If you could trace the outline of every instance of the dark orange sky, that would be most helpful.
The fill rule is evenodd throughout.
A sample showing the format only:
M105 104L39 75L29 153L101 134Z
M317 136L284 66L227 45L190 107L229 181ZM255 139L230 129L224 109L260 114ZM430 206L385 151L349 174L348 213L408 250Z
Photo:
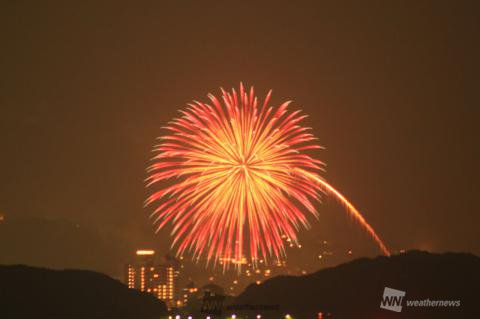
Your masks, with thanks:
M0 211L10 216L34 216L65 219L118 233L135 245L150 242L153 238L143 201L146 196L143 180L151 149L164 124L177 114L177 110L193 99L204 99L208 92L217 93L220 86L254 85L259 96L274 89L274 103L293 98L292 109L302 108L310 116L306 121L326 150L318 154L329 165L325 177L349 196L391 249L416 248L438 251L467 251L480 254L478 194L479 190L479 42L479 8L477 4L459 1L391 1L357 2L347 5L313 2L240 2L205 4L182 1L102 5L95 1L75 4L6 1L1 5L0 142ZM327 200L309 236L315 233L368 254L378 254L375 245L357 226L353 225L334 201ZM162 247L167 247L169 239L162 235L156 238Z

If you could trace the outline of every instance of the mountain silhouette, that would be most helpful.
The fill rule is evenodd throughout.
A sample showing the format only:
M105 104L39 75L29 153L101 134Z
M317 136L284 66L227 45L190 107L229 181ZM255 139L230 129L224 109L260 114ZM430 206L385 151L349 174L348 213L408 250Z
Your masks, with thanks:
M167 313L165 304L151 295L128 288L121 283L105 275L91 271L75 270L51 270L20 265L0 266L0 318L48 318L54 319L58 318L81 319L101 318L124 319L130 318L141 319L159 318Z
M363 258L344 264L299 277L283 276L272 278L259 285L251 285L233 301L233 305L256 305L257 313L262 314L262 318L284 318L287 313L294 318L319 318L320 311L324 318L423 318L480 318L480 307L477 303L480 286L480 258L471 254L457 253L436 254L418 251L411 251L406 253L389 257L382 256L372 259ZM395 312L379 308L386 287L406 292L402 302L402 312ZM407 300L460 300L460 307L406 307ZM269 306L278 306L278 310L260 311ZM251 311L242 313L254 319L256 315ZM237 312L237 317L242 314L241 310Z

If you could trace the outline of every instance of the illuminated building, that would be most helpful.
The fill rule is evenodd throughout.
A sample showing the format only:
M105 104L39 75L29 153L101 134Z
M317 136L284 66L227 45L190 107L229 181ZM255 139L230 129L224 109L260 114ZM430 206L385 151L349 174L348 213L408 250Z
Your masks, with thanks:
M240 257L242 258L234 259L236 258L222 256L222 257L219 258L219 262L221 265L226 264L242 265L246 265L248 262L246 257L244 256ZM262 262L263 262L263 260L259 261Z
M168 305L174 303L176 294L174 294L175 284L174 270L173 266L169 265L158 265L156 275L159 275L155 278L154 282L156 290L156 294L157 298L166 301Z
M125 281L129 288L135 289L153 294L159 299L165 302L168 307L170 308L176 305L178 294L177 290L178 288L176 283L179 272L176 260L168 256L166 256L163 263L157 263L155 257L155 251L151 250L136 250L136 257L134 262L126 266Z
M136 289L143 291L147 291L147 289L151 289L150 284L153 275L155 259L155 252L152 250L137 250L135 262L127 265L126 278L126 282L129 288Z
M183 306L187 306L191 301L192 299L196 298L197 292L198 292L198 288L196 287L194 282L190 282L187 286L182 289L182 302Z

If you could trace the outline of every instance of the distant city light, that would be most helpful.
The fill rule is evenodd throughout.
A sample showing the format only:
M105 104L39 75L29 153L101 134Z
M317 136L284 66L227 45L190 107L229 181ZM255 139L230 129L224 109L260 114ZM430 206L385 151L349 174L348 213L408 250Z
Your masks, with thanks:
M155 253L155 251L153 250L137 250L136 253L136 255L154 255Z
M236 319L236 315L234 313L231 317L232 319Z
M255 317L258 319L262 318L261 317L261 315L259 314Z
M176 315L175 318L176 319L180 319L180 315Z

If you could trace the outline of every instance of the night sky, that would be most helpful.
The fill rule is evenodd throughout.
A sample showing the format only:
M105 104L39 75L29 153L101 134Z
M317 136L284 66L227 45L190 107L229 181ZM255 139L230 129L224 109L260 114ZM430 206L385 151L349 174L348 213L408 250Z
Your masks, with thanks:
M30 216L64 220L115 234L134 247L154 245L160 250L168 248L170 240L166 232L154 236L148 216L152 208L143 208L143 202L149 192L144 187L145 172L156 137L164 133L160 127L180 113L176 111L193 99L205 100L208 92L219 94L219 87L237 87L240 82L254 86L258 95L263 97L272 87L274 104L293 99L292 110L301 109L310 116L306 121L326 149L317 155L328 164L325 178L349 197L391 249L423 249L433 251L465 251L480 254L478 197L479 193L480 50L478 4L458 1L393 1L357 2L344 6L315 2L237 2L209 4L181 1L107 5L94 1L81 3L4 1L0 7L1 46L0 57L0 212L9 217ZM375 244L343 211L335 201L327 198L311 230L304 233L305 254L316 254L312 238L326 238L344 248L351 248L362 256L379 254Z

